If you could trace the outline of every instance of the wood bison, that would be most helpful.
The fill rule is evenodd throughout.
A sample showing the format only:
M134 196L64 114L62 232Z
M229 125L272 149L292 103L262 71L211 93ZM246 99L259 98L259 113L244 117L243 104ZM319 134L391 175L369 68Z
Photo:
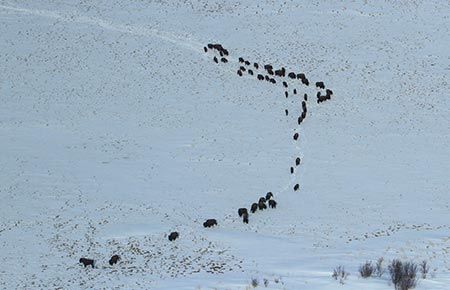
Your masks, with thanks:
M258 204L258 206L259 210L263 210L267 208L266 204L264 202L260 201Z
M243 62L246 64L244 65L250 65L250 62L248 61Z
M227 63L228 61L226 58L222 57L221 60L223 63Z
M90 265L91 265L93 269L95 266L95 260L91 259L84 258L80 258L79 261L80 264L81 262L84 266L85 267L86 267Z
M289 92L285 91L285 97L288 98L288 93Z
M275 70L275 75L282 77L285 77L285 69L283 66L281 69L277 70Z
M248 213L248 212L246 208L239 208L238 211L239 217L240 217L245 213L249 214Z
M317 82L315 83L316 87L323 89L325 88L324 82L320 81L321 82Z
M269 200L270 202L270 200L273 196L273 193L271 192L267 192L265 198L265 200Z
M266 64L265 66L264 64L264 69L268 71L269 70L273 70L273 69L272 65L268 64Z
M290 171L292 175L294 172L294 168L292 167L290 167Z
M272 208L276 208L277 202L274 200L269 200L269 207Z
M242 57L238 57L240 58L238 59L240 63L244 63L244 59Z
M295 88L293 91L293 94L297 94L297 90Z
M114 255L110 258L109 263L111 266L115 264L120 260L120 256L116 255Z
M271 78L270 81L271 83L276 84L276 80L273 78Z
M296 133L293 135L293 139L296 140L298 139L299 135L300 134Z
M217 225L217 221L214 219L210 219L206 220L203 224L203 225L205 228L210 227Z
M307 101L308 97L306 93L304 95L304 101Z
M285 109L285 113L287 117L288 115L288 109Z
M264 76L262 74L258 74L257 76L258 80L264 80Z
M288 86L289 85L285 82L287 81L283 81L282 85L283 83L283 86L287 88Z
M247 212L243 214L243 222L247 224L248 224L248 213Z
M294 79L296 78L296 74L294 72L290 72L288 75L289 78Z
M302 79L300 80L305 79L306 79L306 77L304 73L300 73L296 75L297 80L298 79Z
M248 69L247 72L251 75L253 75L253 71L250 69Z
M254 65L255 68L258 69L259 69L259 64L255 62Z
M258 204L257 203L253 203L251 206L251 213L255 213L258 207Z
M173 241L177 239L179 237L179 233L177 232L172 232L168 237L169 241Z
M240 66L240 70L245 72L246 70L247 69L243 66Z
M241 70L238 70L237 73L240 77L241 76L243 75Z
M260 202L264 203L266 202L266 201L265 197L260 197L259 202L257 203L262 203Z
M300 165L301 161L300 157L297 157L295 162L296 166Z
M207 47L204 47L204 51L205 53L209 50L208 49Z
M293 187L294 191L297 191L299 188L299 184L295 184L294 189Z
M215 55L213 59L215 63L218 63L218 60L216 56Z
M309 86L309 80L305 78L301 80L304 85Z

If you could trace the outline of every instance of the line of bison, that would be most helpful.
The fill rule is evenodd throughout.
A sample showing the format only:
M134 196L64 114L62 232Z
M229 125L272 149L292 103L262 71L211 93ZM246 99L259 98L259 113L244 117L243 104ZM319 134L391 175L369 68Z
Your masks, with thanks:
M242 77L246 74L255 78L260 81L265 81L275 85L280 83L285 90L284 93L285 98L289 98L289 86L299 85L310 86L309 80L304 73L289 72L283 67L276 69L270 64L261 64L247 60L240 56L237 60L239 67L237 71L238 76ZM223 63L228 63L229 51L220 44L215 44L209 43L203 49L205 53L213 52L213 60L216 64ZM277 205L272 192L267 192L265 196L259 198L258 202L252 203L250 207L250 213L255 214L258 210L262 211L268 208L275 209ZM316 81L315 87L325 91L325 95L319 90L316 95L318 104L331 99L333 92L331 89L326 89L323 81ZM301 101L302 111L300 115L297 119L297 125L300 126L307 116L307 106L308 96L305 92ZM249 224L249 212L247 208L238 208L238 214L242 219L243 223ZM79 262L85 266L95 267L95 259L80 258ZM206 228L214 227L218 225L217 219L208 219L202 224ZM290 167L290 173L294 174L295 170L301 163L301 157L296 157L294 165ZM169 233L168 237L169 241L175 241L180 235L177 231ZM114 254L109 261L110 266L115 264L120 260L120 256ZM295 132L293 136L294 141L299 140L299 133ZM298 183L293 186L293 191L298 191L300 187ZM292 94L297 96L297 88L292 88ZM288 109L285 109L285 116L289 115Z

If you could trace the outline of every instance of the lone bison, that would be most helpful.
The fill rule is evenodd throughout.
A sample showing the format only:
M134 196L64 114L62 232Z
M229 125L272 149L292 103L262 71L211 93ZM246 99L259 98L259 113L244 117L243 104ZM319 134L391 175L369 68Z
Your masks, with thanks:
M177 232L172 232L168 237L169 241L173 241L177 239L179 237L179 233Z
M120 256L116 255L114 255L110 258L109 263L111 266L115 264L120 260Z
M80 264L81 262L84 266L85 267L89 266L90 265L91 265L93 269L95 265L95 260L91 259L84 258L80 258L79 261Z
M210 227L217 225L217 221L214 219L210 219L206 220L203 224L203 225L205 228Z

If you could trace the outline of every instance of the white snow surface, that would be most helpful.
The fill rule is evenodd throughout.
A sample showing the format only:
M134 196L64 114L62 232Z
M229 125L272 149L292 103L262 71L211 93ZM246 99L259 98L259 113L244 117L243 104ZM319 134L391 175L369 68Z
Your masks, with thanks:
M380 278L362 279L357 268L366 261L384 257L386 264L392 259L429 262L431 269L427 279L420 279L416 289L450 289L450 41L450 3L446 1L339 1L335 0L305 1L134 0L130 1L0 0L0 261L0 289L253 289L252 278L258 281L258 289L393 289L387 272ZM249 75L237 76L238 57L306 74L311 83L309 88L289 79L290 96L285 99L280 77L274 85ZM239 207L248 207L271 190L278 207L250 214L248 226L236 215ZM214 51L202 51L207 43L219 43L229 50L228 63L213 63ZM335 92L330 100L317 105L315 81L322 81ZM342 264L350 274L343 286L331 277L334 268ZM308 93L308 116L302 124L297 125L303 93ZM82 257L96 259L96 268L85 268L77 261ZM219 226L206 229L201 225L207 218L216 218ZM107 262L113 253L121 256L119 263L111 267ZM303 160L291 176L289 169L298 155ZM170 243L166 236L174 230L180 233L179 239ZM293 141L293 132L299 132L299 141ZM298 191L292 190L295 183L301 184Z

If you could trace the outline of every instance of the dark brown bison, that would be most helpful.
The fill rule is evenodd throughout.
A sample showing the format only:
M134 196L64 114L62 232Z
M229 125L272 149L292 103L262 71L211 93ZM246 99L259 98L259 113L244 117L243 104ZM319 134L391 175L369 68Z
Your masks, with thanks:
M302 119L305 119L306 117L306 111L302 111L301 115Z
M267 81L271 80L270 79L270 78L267 74L265 77L266 82Z
M295 184L293 188L295 192L296 191L299 189L299 184Z
M223 49L224 49L222 45L218 44L213 44L213 48L219 51L223 51Z
M267 208L266 204L264 202L260 201L258 204L258 206L259 210L263 210Z
M309 80L305 78L301 80L304 85L309 86Z
M288 109L285 109L285 113L287 117L288 115Z
M215 63L218 63L218 60L216 56L215 55L213 59Z
M269 70L273 70L273 69L272 65L268 64L266 64L265 66L264 64L264 69L268 71Z
M203 225L205 228L210 227L217 225L217 221L214 219L210 219L206 220L203 224Z
M229 54L228 50L227 49L223 49L222 51L225 56L228 56Z
M240 217L245 213L249 214L248 213L248 212L246 208L239 208L238 211L238 213Z
M116 255L114 255L110 258L109 263L111 266L115 264L120 260L120 256Z
M271 192L267 192L265 198L266 202L267 200L271 201L269 200L273 197L273 193Z
M222 57L221 60L223 63L227 63L228 61L226 58Z
M272 208L276 208L277 202L274 200L269 200L269 207Z
M238 57L240 58L238 59L240 63L244 63L244 59L242 57Z
M333 93L333 91L329 89L326 90L326 95L329 96L331 96Z
M283 81L282 85L283 83L283 86L287 88L288 86L289 85L285 82L287 81Z
M285 91L285 97L288 98L288 93L289 92Z
M246 70L247 69L243 66L240 66L240 70L245 72Z
M91 259L84 258L80 258L79 261L80 264L81 262L84 266L85 267L86 267L90 265L91 265L93 269L95 266L95 260Z
M297 80L298 79L302 79L300 80L305 79L306 79L306 77L304 73L300 73L296 75Z
M247 212L243 214L243 222L247 224L248 224L248 213Z
M205 53L209 50L208 49L207 47L204 47L204 51Z
M213 49L214 45L213 47L213 44L208 44L208 46L207 44L208 48Z
M179 237L179 233L177 232L172 232L168 237L169 241L173 241L177 239Z
M288 75L289 78L294 79L296 78L296 74L294 72L290 72Z
M243 75L241 70L238 70L237 73L240 77L241 76Z
M260 204L260 202L265 203L266 201L265 197L260 197L259 202Z
M298 118L298 125L300 125L302 123L303 119L301 116L299 117Z
M219 51L220 56L223 57L224 55L222 51Z
M247 72L251 75L253 75L253 71L250 69L248 69Z
M244 65L250 65L250 62L248 61L243 62L246 64Z
M295 89L293 89L293 94L297 94L297 90Z
M295 162L296 166L300 165L301 161L300 157L297 157Z
M253 203L251 206L251 213L255 213L258 207L258 204L257 203Z
M298 139L299 135L300 134L296 133L293 135L293 139L296 140Z
M292 167L290 167L290 171L292 175L294 172L294 168Z
M306 102L304 101L302 101L302 109L305 110L306 110Z
M323 89L325 88L324 82L320 81L315 83L316 87Z
M262 74L258 74L257 76L258 80L264 80L264 76Z
M271 83L276 84L276 80L273 78L271 78L270 81Z
M273 70L267 70L268 74L273 76L274 74Z
M281 69L277 70L275 70L275 75L282 77L285 77L285 69L283 66Z
M306 93L304 95L304 101L307 101L308 97Z
M259 69L259 64L255 62L254 65L255 68L258 69Z

